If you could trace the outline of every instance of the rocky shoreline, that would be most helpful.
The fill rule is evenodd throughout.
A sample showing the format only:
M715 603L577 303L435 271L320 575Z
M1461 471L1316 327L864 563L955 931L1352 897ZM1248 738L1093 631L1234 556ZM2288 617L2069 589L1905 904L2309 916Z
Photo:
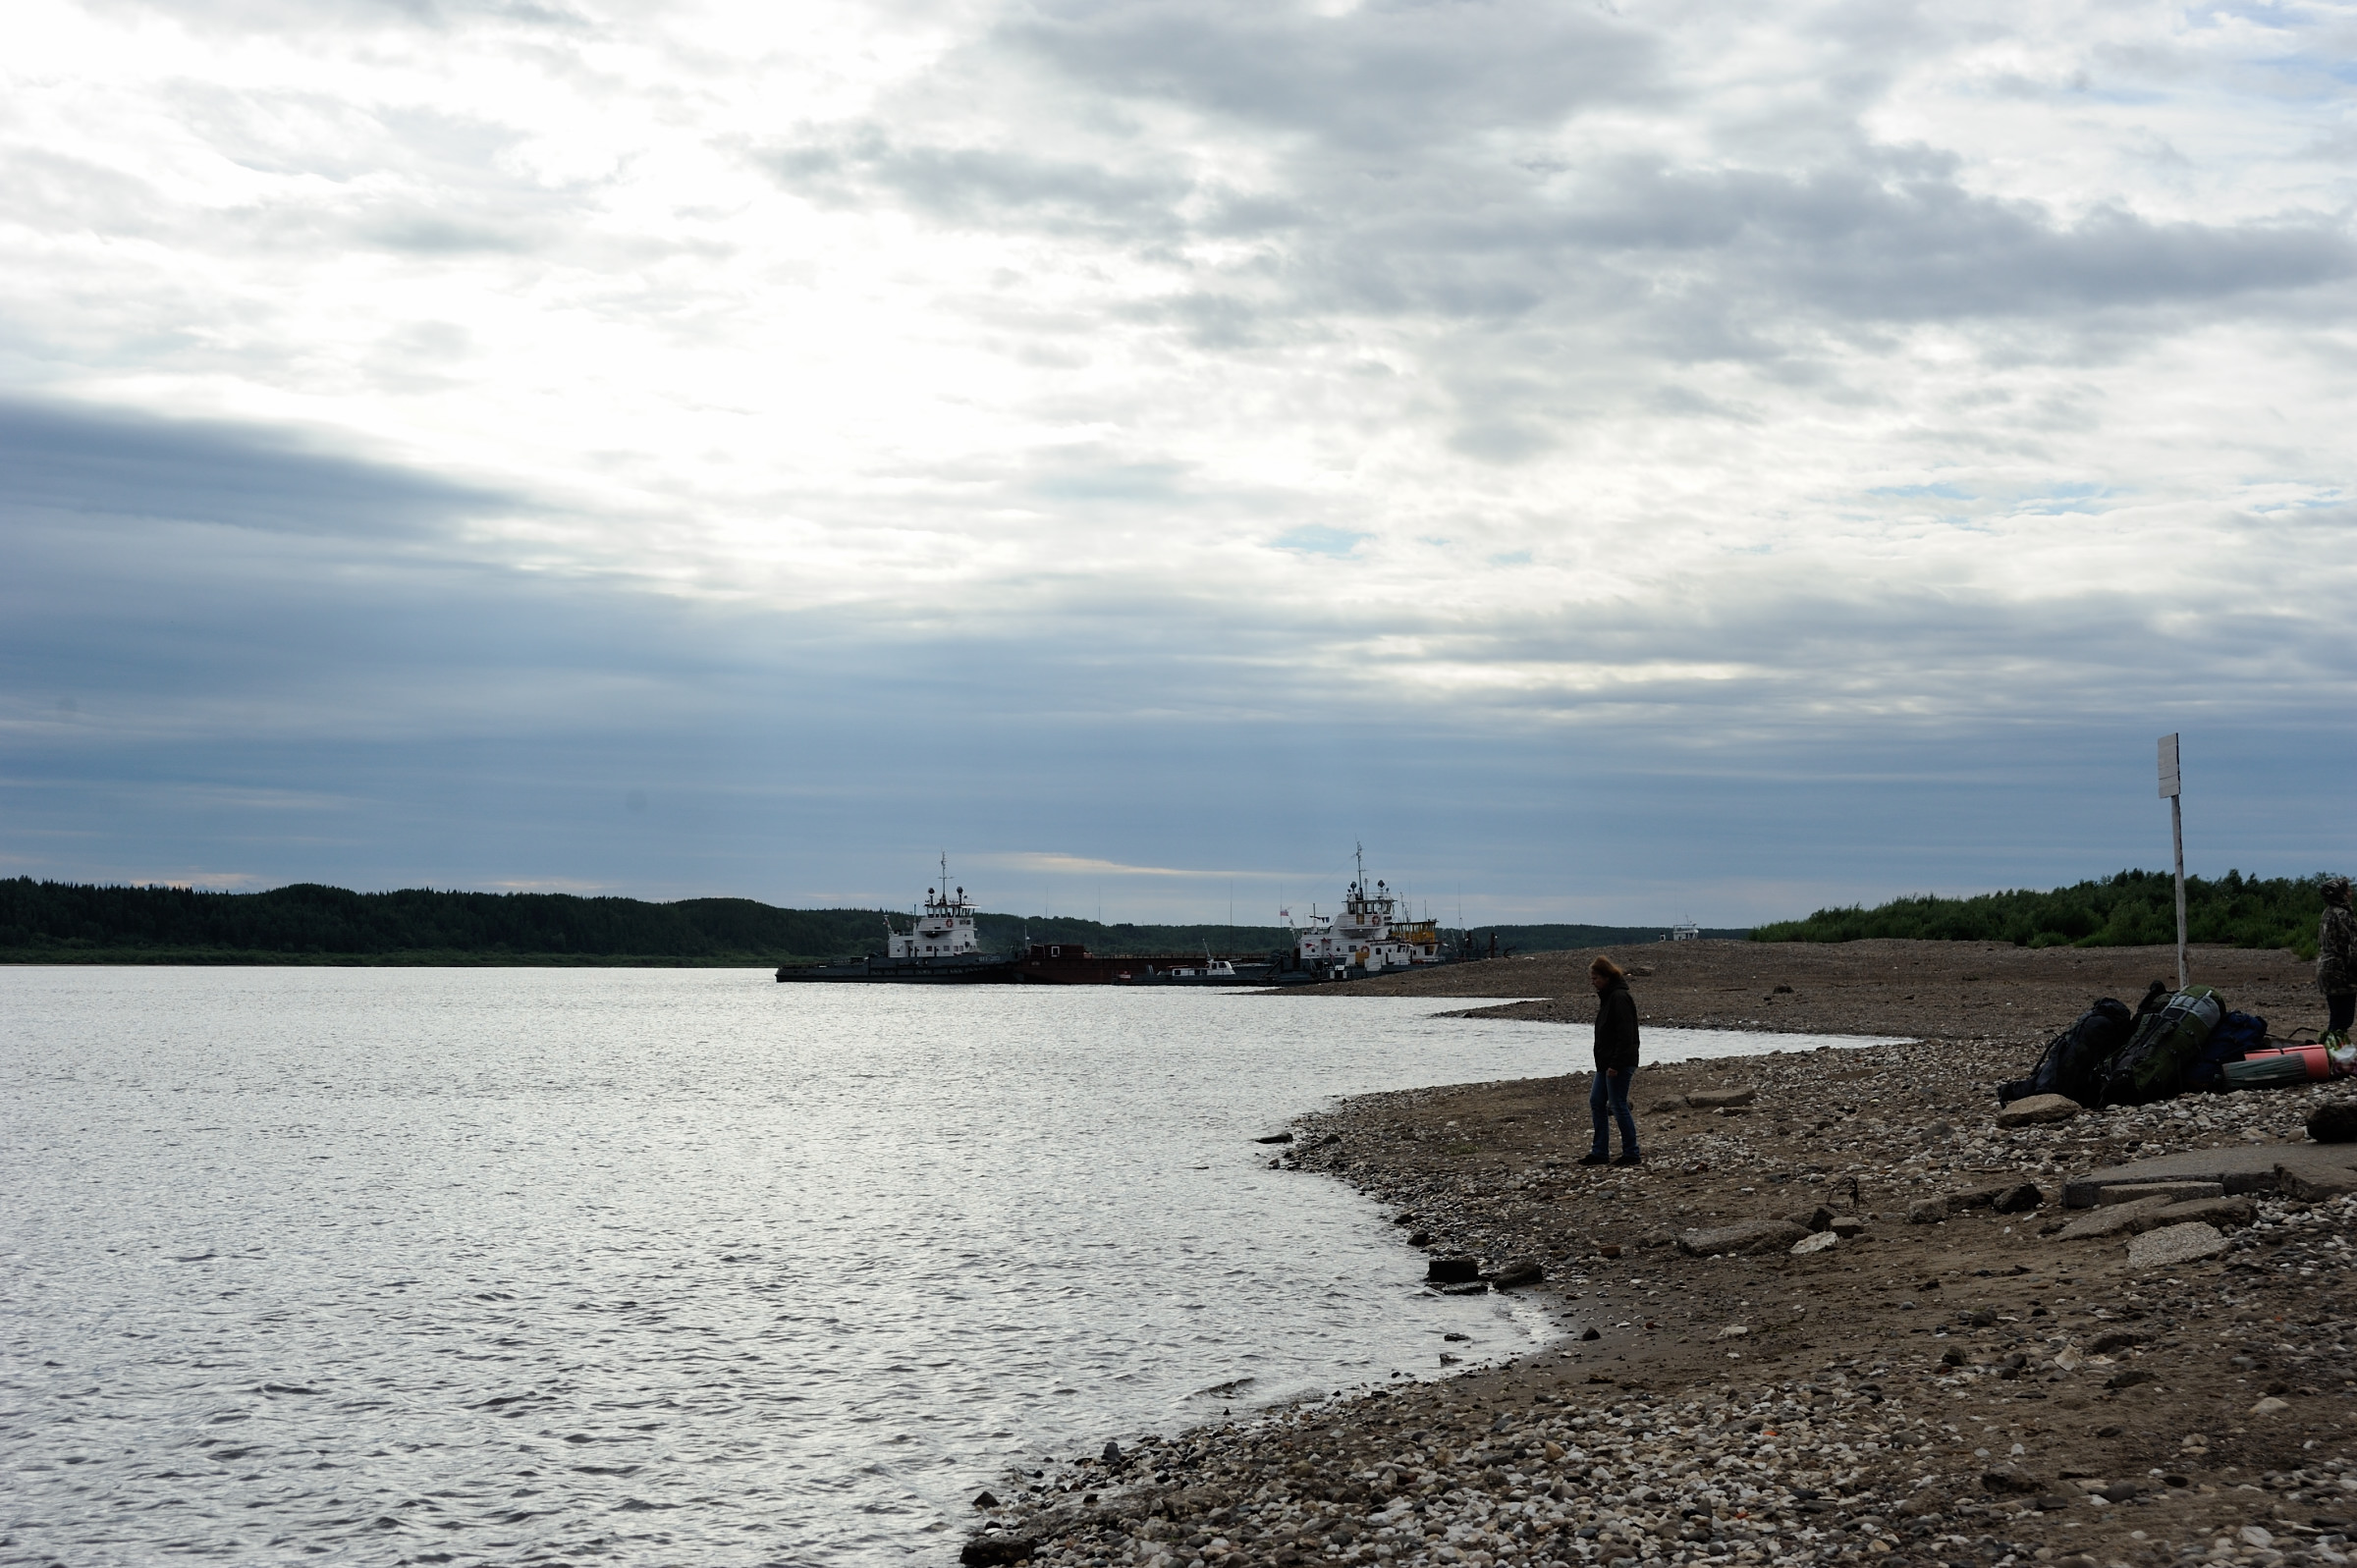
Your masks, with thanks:
M2306 1143L2305 1118L2346 1086L2253 1092L2000 1127L1992 1089L2101 991L2134 997L2157 954L2121 953L1986 1034L1644 1068L1635 1088L1649 1162L1639 1169L1577 1166L1588 1138L1585 1075L1366 1096L1299 1120L1285 1167L1344 1179L1382 1202L1403 1229L1403 1267L1458 1265L1546 1301L1570 1331L1519 1360L1388 1385L1171 1437L1123 1435L1103 1452L1005 1478L983 1496L965 1561L1149 1568L1326 1562L1639 1565L1684 1563L2343 1563L2357 1529L2357 1334L2349 1294L2357 1195L2294 1182L2297 1193L2170 1193L2197 1216L2161 1215L2163 1200L2064 1215L2061 1184L2094 1169L2190 1149L2227 1150L2263 1170L2274 1147ZM1942 950L1858 964L1865 983L1886 987L1891 961L1980 958L1938 944L1853 945ZM2297 960L2275 953L2245 960L2288 981ZM1431 1371L1478 1349L1436 1343Z

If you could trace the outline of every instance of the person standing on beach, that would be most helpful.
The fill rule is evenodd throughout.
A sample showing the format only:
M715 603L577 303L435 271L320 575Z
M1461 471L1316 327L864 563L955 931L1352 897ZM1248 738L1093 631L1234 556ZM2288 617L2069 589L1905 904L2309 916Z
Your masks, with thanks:
M1622 1155L1616 1163L1628 1167L1642 1163L1628 1096L1639 1054L1638 1016L1623 969L1600 954L1591 963L1591 982L1599 998L1594 1040L1595 1073L1590 1098L1593 1126L1593 1150L1578 1162L1588 1166L1608 1163L1610 1144L1609 1120L1617 1119L1621 1133Z
M2345 1042L2357 1012L2357 919L2352 916L2350 879L2341 876L2326 877L2320 890L2325 900L2318 941L2317 985L2328 1000L2327 1042L2336 1045Z

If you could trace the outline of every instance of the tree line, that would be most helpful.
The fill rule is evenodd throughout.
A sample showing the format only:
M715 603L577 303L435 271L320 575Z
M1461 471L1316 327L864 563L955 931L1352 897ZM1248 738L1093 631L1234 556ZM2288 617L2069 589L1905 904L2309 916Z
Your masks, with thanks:
M427 959L547 963L658 962L761 965L884 951L888 919L906 932L911 917L872 908L788 909L740 898L699 898L658 903L625 897L524 892L491 893L417 889L366 893L310 883L252 892L227 892L150 886L95 886L17 879L0 880L0 961L392 961ZM1286 944L1284 929L1202 925L1157 926L978 914L976 935L987 949L1010 950L1023 941L1078 942L1109 957L1213 949L1260 952Z
M1762 925L1751 933L1756 942L1839 942L1871 938L1996 941L2033 947L2059 946L2103 946L2173 945L2176 938L2173 874L2124 869L2113 876L2045 892L2017 890L1954 899L1930 895L1900 898L1878 906L1820 909L1804 919ZM2301 878L2255 878L2230 870L2222 879L2186 878L2188 934L2193 943L2246 947L2288 948L2306 959L2315 957L2324 872Z

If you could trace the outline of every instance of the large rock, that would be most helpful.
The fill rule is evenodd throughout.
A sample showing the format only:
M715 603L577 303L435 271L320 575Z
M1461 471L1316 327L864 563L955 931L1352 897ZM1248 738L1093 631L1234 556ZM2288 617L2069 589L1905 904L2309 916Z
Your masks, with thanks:
M1542 1282L1546 1276L1543 1267L1533 1259L1509 1260L1483 1277L1496 1288L1506 1289Z
M1944 1197L1933 1197L1916 1201L1910 1205L1907 1217L1910 1223L1923 1224L1944 1222L1949 1216L1949 1201Z
M1480 1272L1478 1261L1469 1255L1435 1256L1429 1260L1427 1277L1429 1282L1440 1284L1463 1283L1477 1279Z
M1686 1106L1696 1108L1718 1108L1748 1106L1757 1099L1757 1090L1753 1086L1689 1092L1684 1098Z
M1785 1220L1767 1219L1751 1221L1717 1228L1690 1230L1679 1235L1676 1243L1680 1251L1692 1256L1762 1253L1785 1250L1811 1233L1805 1228Z
M2281 1195L2301 1201L2314 1202L2357 1192L2357 1170L2302 1170L2280 1165L2276 1167L2276 1187Z
M2077 1102L2058 1094L2045 1094L2025 1097L2001 1108L1995 1119L2000 1129L2064 1122L2078 1115L2083 1108Z
M961 1547L959 1561L963 1568L998 1568L1029 1560L1037 1549L1035 1541L1027 1539L987 1533L970 1539Z
M2309 1138L2320 1143L2333 1144L2357 1142L2357 1101L2337 1101L2319 1106L2308 1117L2306 1127Z
M2228 1244L2226 1237L2211 1224L2188 1222L2155 1229L2137 1237L2128 1245L2128 1263L2131 1270L2152 1271L2200 1260L2226 1251Z
M1829 1229L1809 1234L1793 1244L1788 1250L1793 1256L1805 1256L1830 1250L1837 1245L1841 1238Z
M2035 1183L2021 1182L1997 1193L1990 1206L1998 1213L2007 1215L2031 1212L2043 1205L2046 1196Z

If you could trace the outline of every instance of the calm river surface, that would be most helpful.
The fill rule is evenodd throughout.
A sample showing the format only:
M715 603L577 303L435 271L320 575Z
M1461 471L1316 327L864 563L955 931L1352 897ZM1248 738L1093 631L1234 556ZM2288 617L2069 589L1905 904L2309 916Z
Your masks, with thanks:
M166 969L0 968L0 1563L137 1564L168 1556L248 1561L842 1564L951 1562L969 1495L1021 1457L1075 1452L1314 1390L1435 1371L1444 1331L1470 1332L1477 1357L1511 1353L1549 1330L1531 1307L1421 1292L1421 1262L1373 1205L1325 1177L1270 1171L1252 1138L1340 1093L1559 1072L1585 1062L1585 1030L1431 1016L1462 1000L1254 998L1192 990L780 986L745 971ZM1807 1038L1653 1033L1650 1059L1809 1046Z

